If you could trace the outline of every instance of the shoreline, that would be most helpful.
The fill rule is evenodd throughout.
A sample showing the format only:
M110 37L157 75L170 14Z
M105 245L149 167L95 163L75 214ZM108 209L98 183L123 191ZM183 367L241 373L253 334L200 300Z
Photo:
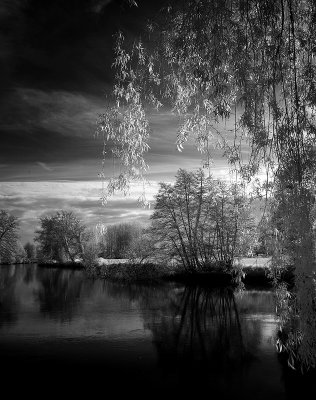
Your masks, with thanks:
M58 263L48 262L9 264L0 264L3 265L27 265L36 264L41 268L51 268L63 270L79 270L85 272L89 278L96 279L103 279L115 282L136 283L156 283L165 281L182 283L187 284L194 284L224 287L226 286L237 287L243 284L245 288L273 288L273 281L271 275L271 270L267 264L263 265L242 266L240 270L242 274L233 276L229 271L224 271L214 267L206 272L190 272L182 271L178 268L151 263L136 264L118 259L107 263L97 264L86 268L83 263L77 262ZM289 285L289 287L293 287L294 281L293 267L289 266L281 275L281 280Z

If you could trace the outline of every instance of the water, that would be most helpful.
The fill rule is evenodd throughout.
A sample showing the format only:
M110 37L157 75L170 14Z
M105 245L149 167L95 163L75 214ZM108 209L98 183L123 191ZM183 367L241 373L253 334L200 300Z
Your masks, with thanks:
M102 394L107 397L112 392L114 397L137 395L151 398L172 395L176 397L208 393L208 397L235 398L240 396L245 399L289 398L293 392L286 370L277 356L274 343L277 327L273 294L269 291L245 291L242 295L223 289L213 289L169 283L157 286L127 285L87 279L81 271L60 270L52 268L42 268L35 265L0 266L0 330L1 390L9 389L12 396L30 394L34 397L52 397L62 394L72 396Z

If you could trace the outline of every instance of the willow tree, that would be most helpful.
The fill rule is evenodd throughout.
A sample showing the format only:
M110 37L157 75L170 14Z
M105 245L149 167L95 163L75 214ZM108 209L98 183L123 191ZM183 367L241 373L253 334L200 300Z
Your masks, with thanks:
M316 67L315 63L316 47L316 3L312 0L180 0L171 2L149 27L149 37L125 48L123 34L118 34L115 50L117 55L114 63L117 73L113 93L114 100L99 120L99 133L105 138L105 149L110 140L113 155L121 161L120 176L110 181L104 200L117 189L126 189L131 180L142 179L148 167L145 159L150 135L150 115L152 107L159 109L164 106L180 117L176 141L180 151L190 136L194 137L198 149L209 163L214 142L219 143L232 166L238 170L242 178L249 181L261 171L272 177L272 182L266 182L264 186L272 192L275 202L276 255L273 266L280 268L285 258L295 265L296 283L295 309L300 316L300 333L293 339L302 351L297 358L313 366L316 358L313 350L316 325L314 305L315 289L312 277L315 269L314 212L315 153ZM244 142L249 146L250 153L246 162L243 151ZM289 257L283 257L286 250Z

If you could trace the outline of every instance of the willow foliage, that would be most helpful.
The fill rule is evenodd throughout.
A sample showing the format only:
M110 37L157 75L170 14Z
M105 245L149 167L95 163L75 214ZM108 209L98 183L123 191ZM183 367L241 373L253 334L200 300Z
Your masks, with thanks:
M308 328L299 348L304 350L300 360L316 360L316 351L311 338L316 331L315 314L315 288L313 278L315 271L315 242L314 233L315 205L314 192L315 188L316 102L316 3L312 0L180 0L171 2L149 27L149 38L146 42L138 41L126 51L122 34L116 42L116 81L113 92L114 102L99 120L99 132L105 138L105 146L111 146L113 155L121 161L121 175L110 181L104 200L117 189L127 188L132 179L142 179L147 169L145 158L151 133L149 118L151 107L159 109L164 106L179 116L179 122L176 143L180 152L190 136L195 138L196 147L203 155L207 167L212 157L212 146L221 146L229 161L248 182L263 168L273 179L275 238L278 255L273 261L276 267L283 252L288 252L291 263L295 266L297 299L296 308L301 318L301 329ZM246 141L250 149L248 160L243 159L243 145ZM266 189L272 187L266 182Z
M150 39L145 47L142 41L135 43L126 51L122 34L118 34L115 50L116 81L113 92L115 102L100 118L98 127L106 142L111 142L113 155L120 160L122 167L120 178L110 182L108 193L127 187L130 180L140 178L147 169L145 155L149 148L148 142L151 131L146 111L152 106L158 109L163 105L179 116L179 125L176 142L180 152L190 135L194 136L198 150L207 155L207 161L211 157L210 144L219 139L230 162L239 165L242 140L248 141L251 151L249 163L242 165L240 171L243 177L249 179L256 174L262 164L275 172L275 176L290 182L294 181L308 186L313 178L313 170L315 131L315 43L316 38L314 26L316 16L315 5L312 0L264 0L230 0L212 1L185 0L174 2L162 11L160 16L150 27ZM223 119L231 122L227 131L218 124Z

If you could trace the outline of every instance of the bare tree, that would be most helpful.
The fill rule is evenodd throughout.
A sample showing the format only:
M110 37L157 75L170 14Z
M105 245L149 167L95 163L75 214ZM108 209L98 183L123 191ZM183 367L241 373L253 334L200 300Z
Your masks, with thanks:
M238 185L229 185L211 178L206 178L202 170L193 173L180 169L176 177L175 185L161 183L159 192L156 199L155 211L151 218L153 222L152 231L161 245L162 249L172 257L177 257L185 269L192 272L203 270L212 264L219 264L228 267L232 265L234 257L241 253L246 245L246 238L250 238L253 225L249 208L249 201L242 193Z

